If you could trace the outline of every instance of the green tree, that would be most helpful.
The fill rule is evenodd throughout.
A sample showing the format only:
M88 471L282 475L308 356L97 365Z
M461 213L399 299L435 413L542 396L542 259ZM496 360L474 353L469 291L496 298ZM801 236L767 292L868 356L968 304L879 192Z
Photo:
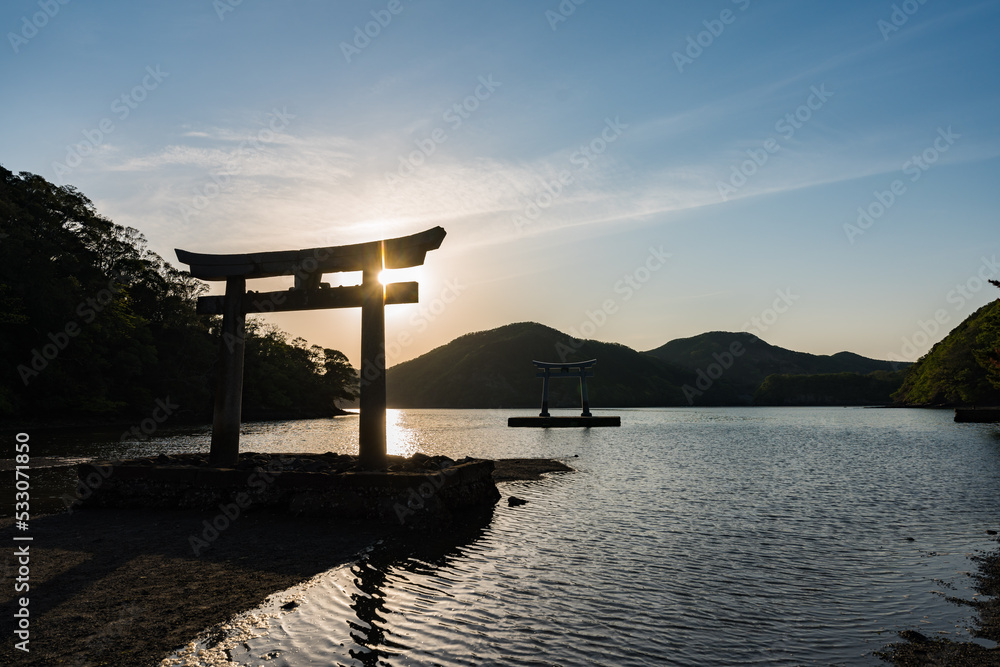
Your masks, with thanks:
M998 383L996 363L997 351L1000 346L1000 299L985 305L969 316L940 341L909 370L900 389L892 397L899 403L913 405L986 405L1000 403L1000 387Z
M59 187L32 173L15 174L0 166L0 417L38 418L49 421L108 420L148 414L155 399L168 397L181 407L177 414L190 419L207 419L211 416L215 361L220 343L220 319L197 316L196 302L207 286L152 253L139 230L115 224L98 213L90 200L72 186ZM251 409L272 416L316 416L333 414L335 398L351 394L353 383L339 363L349 365L339 352L308 350L304 341L287 342L285 334L273 326L252 321L248 327L245 387Z
M359 396L359 381L358 372L353 368L345 355L339 351L328 348L320 349L318 345L313 347L316 358L320 359L324 372L323 379L335 399L352 401Z

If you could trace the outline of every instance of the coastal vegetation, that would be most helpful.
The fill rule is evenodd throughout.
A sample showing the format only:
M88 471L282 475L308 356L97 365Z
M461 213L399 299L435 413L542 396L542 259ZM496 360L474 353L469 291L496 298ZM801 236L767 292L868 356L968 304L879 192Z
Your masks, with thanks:
M195 304L206 285L177 270L150 249L139 230L116 224L98 213L90 200L72 186L57 186L31 173L16 174L0 168L0 418L38 419L50 423L80 421L114 421L149 415L159 401L171 407L171 419L207 420L211 417L215 361L220 340L220 319L195 315ZM302 339L291 340L274 326L251 319L246 332L244 412L247 418L329 416L338 412L334 401L355 396L356 375L343 353L308 345Z
M694 405L742 405L757 404L780 405L802 404L819 405L853 405L859 402L857 398L842 399L847 391L831 393L831 380L822 377L831 374L844 375L835 384L867 385L871 382L860 378L876 372L891 373L899 369L891 362L872 359L848 352L841 352L831 355L818 355L794 351L772 345L747 332L711 332L692 337L674 340L646 353L667 362L687 369L697 374L695 389L701 389L707 384L699 371L712 379L713 364L721 364L727 351L735 355L732 364L699 395L694 396ZM869 400L861 402L868 405L888 403L893 387L882 393L867 392ZM763 395L759 394L766 380L773 376L795 376L794 386L782 380L774 380ZM827 395L830 401L814 401L807 399L811 395L817 397ZM802 394L803 400L794 397L794 393ZM817 377L815 382L804 377Z
M767 377L754 393L754 404L762 406L884 405L891 403L893 394L900 386L907 371L889 371L881 370L865 374L848 372L807 375L774 374Z
M905 405L1000 405L1000 299L983 306L969 316L939 342L910 369L894 398L897 403Z

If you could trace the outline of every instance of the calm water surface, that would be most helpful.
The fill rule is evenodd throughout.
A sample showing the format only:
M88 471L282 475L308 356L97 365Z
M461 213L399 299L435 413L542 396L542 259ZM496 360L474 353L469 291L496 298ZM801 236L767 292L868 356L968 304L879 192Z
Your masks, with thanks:
M489 457L568 457L578 472L551 476L542 482L503 483L501 491L530 501L521 508L498 504L491 521L465 535L391 559L372 555L351 566L333 570L288 593L302 602L297 609L278 613L263 624L263 636L238 642L230 654L237 665L557 665L882 664L870 655L905 628L967 640L967 610L944 600L944 594L970 598L968 555L994 547L984 530L1000 527L1000 429L992 425L953 424L951 411L735 408L598 411L622 415L621 429L506 429L506 417L528 411L405 410L389 412L390 451ZM243 451L355 451L358 420L351 418L246 425ZM158 432L153 442L104 443L118 455L207 449L208 431ZM72 451L63 443L58 454L93 455L93 451Z

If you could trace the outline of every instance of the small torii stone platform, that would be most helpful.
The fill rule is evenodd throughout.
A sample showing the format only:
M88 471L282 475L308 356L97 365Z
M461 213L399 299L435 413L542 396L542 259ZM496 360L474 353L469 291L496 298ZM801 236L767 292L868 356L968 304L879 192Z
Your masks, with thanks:
M508 417L508 427L578 427L601 426L620 426L620 416L594 416L590 412L586 378L594 376L592 368L597 363L596 359L579 362L551 362L533 361L537 371L536 377L543 378L543 387L541 411L538 417ZM579 378L581 390L581 404L582 412L580 417L552 417L548 410L548 396L549 378L568 377Z

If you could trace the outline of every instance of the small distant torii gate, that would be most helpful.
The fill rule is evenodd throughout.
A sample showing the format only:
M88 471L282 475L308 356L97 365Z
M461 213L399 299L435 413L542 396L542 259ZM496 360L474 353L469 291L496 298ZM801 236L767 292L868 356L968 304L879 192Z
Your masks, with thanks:
M197 314L221 314L223 319L210 458L211 465L231 468L238 462L243 376L245 318L248 313L279 312L319 309L358 307L362 309L361 336L362 369L378 369L378 374L360 389L359 460L368 469L384 469L386 462L385 305L418 302L418 282L381 284L377 278L383 269L405 268L423 265L427 251L439 248L446 234L444 228L436 227L414 235L359 244L298 250L226 255L192 253L175 249L179 261L190 266L190 274L198 279L226 282L225 296L198 297ZM295 286L285 291L262 293L246 291L246 280L287 275L295 276ZM361 285L333 288L321 281L324 273L362 271Z
M551 362L533 361L536 371L536 377L543 378L542 400L541 411L538 417L508 417L508 427L538 427L542 428L563 427L620 426L620 416L593 416L590 410L586 379L594 376L593 369L597 359L578 362ZM579 378L581 390L581 401L582 413L580 417L552 417L548 409L548 397L549 379L560 377Z
M548 409L548 390L550 377L578 377L580 381L581 393L582 417L592 417L589 407L586 378L595 376L591 368L597 363L596 358L588 361L564 363L533 361L537 371L535 376L543 378L543 386L542 401L540 417L550 417Z

